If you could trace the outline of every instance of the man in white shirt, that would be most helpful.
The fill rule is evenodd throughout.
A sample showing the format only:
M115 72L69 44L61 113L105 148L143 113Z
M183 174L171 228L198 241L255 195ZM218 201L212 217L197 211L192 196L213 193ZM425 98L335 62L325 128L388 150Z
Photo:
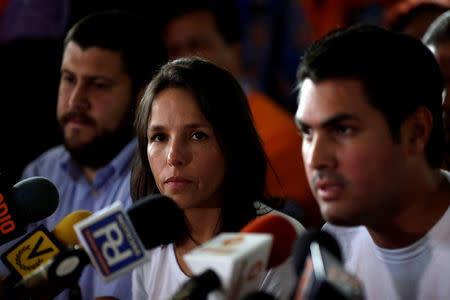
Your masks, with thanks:
M298 70L299 90L299 104L295 119L303 136L302 153L310 186L327 223L324 228L333 234L341 246L346 269L357 276L363 284L366 299L445 299L450 295L450 286L446 277L450 260L450 173L440 170L443 158L444 140L442 120L442 79L438 65L432 54L419 40L372 26L356 26L331 33L311 46L306 53Z

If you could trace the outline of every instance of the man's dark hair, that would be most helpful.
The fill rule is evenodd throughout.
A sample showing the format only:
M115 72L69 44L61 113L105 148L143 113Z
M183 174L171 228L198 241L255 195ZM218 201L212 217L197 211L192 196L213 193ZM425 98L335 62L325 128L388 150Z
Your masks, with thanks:
M442 164L444 149L444 140L442 116L442 101L443 81L438 64L430 50L417 39L406 35L389 31L375 26L365 25L359 25L331 32L322 39L312 44L306 52L298 70L297 76L300 90L303 81L308 78L316 83L328 79L344 78L360 80L362 82L370 104L383 113L389 126L392 135L395 140L399 140L400 126L404 120L422 106L430 110L433 117L433 126L430 137L425 149L427 159L431 167L438 167Z
M225 158L226 166L226 172L223 186L224 196L222 211L223 230L230 231L237 231L257 215L254 204L259 201L264 202L265 194L266 156L259 138L254 127L250 110L246 96L240 85L230 73L212 64L197 58L183 58L167 63L160 71L148 86L144 96L139 105L135 121L139 152L133 166L131 178L131 194L134 202L150 194L159 193L148 161L147 152L148 137L147 129L151 115L152 104L156 96L162 91L169 88L181 88L190 91L193 95L205 117L211 124Z
M190 13L200 11L209 11L214 17L217 27L218 32L222 35L225 41L229 44L241 41L241 25L241 19L239 14L239 10L235 2L230 0L219 0L215 1L207 0L191 0L187 1L183 0L170 0L165 2L163 9L165 12L163 24L166 25L175 18Z
M141 17L129 12L115 10L97 13L86 16L76 23L69 31L64 40L64 48L70 41L74 42L83 49L94 47L115 51L120 53L126 71L131 78L133 91L135 95L150 81L153 74L167 59L167 56L164 44L158 32L152 31L152 26Z

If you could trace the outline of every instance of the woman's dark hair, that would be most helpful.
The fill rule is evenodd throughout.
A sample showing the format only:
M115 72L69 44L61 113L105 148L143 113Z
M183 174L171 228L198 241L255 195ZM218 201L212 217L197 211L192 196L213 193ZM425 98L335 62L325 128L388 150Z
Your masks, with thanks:
M265 191L266 157L258 135L254 127L247 99L240 85L230 73L204 60L197 58L182 58L165 64L148 86L138 108L135 123L139 146L139 152L134 162L131 177L131 194L134 202L150 194L159 192L149 165L147 154L147 128L151 114L152 104L157 94L168 88L181 88L189 90L197 101L203 114L212 125L219 144L224 154L226 163L226 173L223 186L224 192L224 200L222 206L222 231L237 231L257 215L253 202L260 201L265 202Z

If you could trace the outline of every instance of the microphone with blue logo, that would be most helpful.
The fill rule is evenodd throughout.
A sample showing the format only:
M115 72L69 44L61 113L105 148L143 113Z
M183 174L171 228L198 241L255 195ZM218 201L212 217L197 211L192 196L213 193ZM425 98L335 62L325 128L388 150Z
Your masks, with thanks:
M182 210L169 198L160 194L144 197L125 210L119 202L97 212L74 226L77 235L81 245L88 255L92 263L96 268L105 282L111 281L146 261L145 250L170 243L177 239L185 230L186 226ZM152 231L152 228L158 229Z

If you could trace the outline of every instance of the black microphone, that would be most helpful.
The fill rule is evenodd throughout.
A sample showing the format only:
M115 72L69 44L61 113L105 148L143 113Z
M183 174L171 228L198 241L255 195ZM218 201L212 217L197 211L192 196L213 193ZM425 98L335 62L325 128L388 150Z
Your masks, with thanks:
M151 249L161 245L166 245L182 238L187 233L187 226L183 212L173 200L168 197L161 194L154 194L143 198L132 204L126 211L127 214L136 232L146 249Z
M44 225L41 225L23 237L12 247L2 254L1 258L5 264L11 271L10 275L3 282L9 293L16 295L29 295L47 293L45 294L55 296L61 292L63 288L69 287L67 284L71 287L77 283L69 280L65 286L57 277L47 276L52 273L52 266L68 252L68 249L75 248L84 253L84 250L78 249L78 241L73 226L80 221L85 219L93 213L83 210L79 210L71 213L63 218L50 233ZM83 257L88 257L85 253Z
M61 292L64 288L73 287L77 287L77 283L85 266L90 263L89 258L85 251L80 248L76 245L62 249L53 257L31 273L12 286L7 286L3 293L2 298L9 299L13 299L36 295L52 298Z
M57 208L59 201L59 194L53 183L45 177L31 177L16 183L11 189L1 185L0 194L0 246L25 234L27 225L41 220L51 215Z
M304 299L313 300L329 299L348 300L358 300L363 299L363 289L358 279L344 270L342 263L341 253L340 248L336 240L328 232L317 230L310 230L298 236L300 237L295 241L293 249L294 263L297 274L301 275L294 300Z
M274 296L263 291L254 291L245 296L242 300L276 300L276 298Z
M207 270L198 275L193 276L182 285L177 293L170 298L170 300L183 300L190 299L201 300L205 300L210 292L221 288L221 283L219 278L217 274L211 269L207 269Z

